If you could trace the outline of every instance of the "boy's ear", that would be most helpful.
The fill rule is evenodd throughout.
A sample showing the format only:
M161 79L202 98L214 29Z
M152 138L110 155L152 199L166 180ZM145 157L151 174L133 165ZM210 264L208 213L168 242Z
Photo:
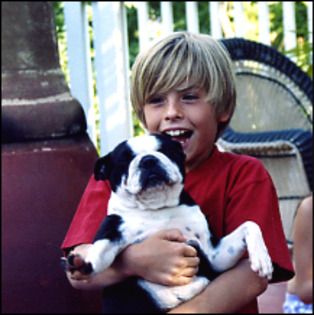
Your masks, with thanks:
M224 123L230 120L232 115L232 113L224 113L224 115L223 113L219 119L219 123L220 122Z
M96 180L104 180L109 179L111 167L110 168L111 162L111 158L110 154L107 154L107 155L98 159L95 164L94 171L94 175Z

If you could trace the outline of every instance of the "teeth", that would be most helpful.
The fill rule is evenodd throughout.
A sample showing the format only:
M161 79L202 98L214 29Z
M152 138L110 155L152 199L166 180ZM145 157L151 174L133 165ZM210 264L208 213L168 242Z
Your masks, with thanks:
M174 137L182 135L186 133L188 131L184 130L168 130L170 131L166 131L165 133L170 136Z
M182 141L180 141L178 142L182 144L181 145L187 142L189 139L186 139Z

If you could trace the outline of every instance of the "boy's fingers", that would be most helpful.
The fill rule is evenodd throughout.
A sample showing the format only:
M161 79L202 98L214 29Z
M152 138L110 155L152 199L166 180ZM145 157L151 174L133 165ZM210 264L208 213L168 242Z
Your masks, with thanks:
M200 261L199 257L195 256L196 257L185 257L186 262L186 266L189 267L197 267L199 265Z
M181 231L178 229L168 229L170 230L165 230L158 232L159 236L164 240L179 242L183 243L187 241L187 239L183 236ZM197 251L194 247L187 244L182 244L184 247L183 251L183 255L186 257L197 257Z
M197 251L194 247L187 245L185 245L184 254L185 257L197 257Z
M191 267L189 268L185 268L184 273L183 271L182 276L188 277L189 278L193 278L195 275L196 277L196 275L198 271L198 267Z
M168 230L164 230L160 232L159 232L162 239L170 241L185 242L186 240L186 238L184 237L179 229L170 229Z

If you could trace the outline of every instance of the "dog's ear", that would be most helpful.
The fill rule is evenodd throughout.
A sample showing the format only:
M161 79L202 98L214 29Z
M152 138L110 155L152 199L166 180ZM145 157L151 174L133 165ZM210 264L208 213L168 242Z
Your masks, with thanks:
M110 173L109 175L110 171L111 167L110 168L111 162L111 158L110 153L105 156L98 159L95 164L94 171L94 175L96 180L104 180L109 179Z

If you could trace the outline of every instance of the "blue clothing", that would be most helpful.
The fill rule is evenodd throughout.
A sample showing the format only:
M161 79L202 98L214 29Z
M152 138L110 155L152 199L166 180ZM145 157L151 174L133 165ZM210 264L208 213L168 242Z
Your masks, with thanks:
M286 298L284 303L283 304L283 309L284 313L289 314L301 314L299 313L305 314L309 313L311 314L313 313L312 304L306 304L301 301L297 295L286 293Z

